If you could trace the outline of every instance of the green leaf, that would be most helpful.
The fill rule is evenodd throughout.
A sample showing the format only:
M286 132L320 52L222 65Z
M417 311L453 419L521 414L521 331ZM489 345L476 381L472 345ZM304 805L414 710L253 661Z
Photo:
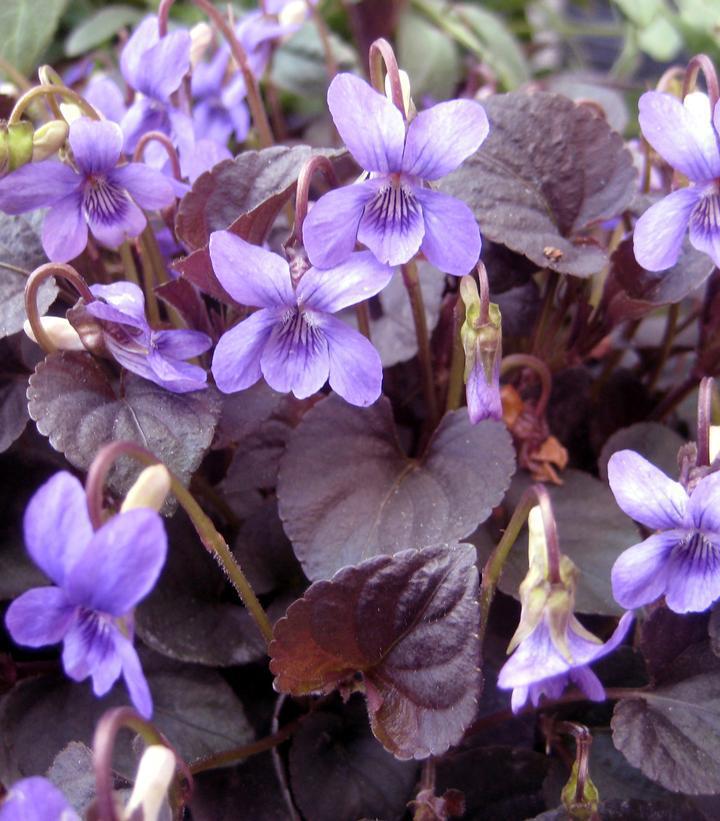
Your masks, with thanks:
M65 54L69 57L76 57L101 45L106 41L116 36L117 32L124 27L133 25L142 17L142 13L137 9L126 5L119 4L106 6L100 9L83 21L69 36L65 42Z
M0 56L11 64L23 74L30 75L54 35L61 16L67 4L67 0L45 0L40 4L35 0L3 0L0 4Z
M416 13L408 12L401 16L397 32L398 63L409 75L412 95L418 106L426 95L438 100L448 99L453 96L462 74L462 66L459 51L456 44L448 35Z
M655 422L640 422L617 431L608 439L603 447L598 460L598 465L601 478L607 482L607 464L612 454L623 449L634 450L651 462L673 479L677 478L678 470L677 451L685 444L685 440L677 433L668 427Z

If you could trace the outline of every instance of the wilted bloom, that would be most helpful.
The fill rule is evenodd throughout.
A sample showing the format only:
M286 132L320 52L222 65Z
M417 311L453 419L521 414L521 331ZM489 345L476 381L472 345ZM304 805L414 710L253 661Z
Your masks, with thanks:
M121 125L125 138L125 147L128 152L134 151L140 136L149 131L159 131L171 137L178 148L182 159L183 153L192 150L194 137L191 118L171 104L171 96L179 87L190 67L190 55L191 39L189 32L183 30L170 32L160 38L157 16L148 16L135 30L123 49L120 60L121 71L129 86L140 93L123 117Z
M467 406L470 420L474 425L484 419L491 418L499 420L504 416L500 392L500 368L502 352L501 316L499 306L490 302L487 320L483 321L477 284L471 276L466 276L461 280L460 293L465 305L466 317L461 329L461 337L465 354L465 375Z
M6 625L14 641L25 646L38 647L63 641L63 665L68 676L77 682L92 676L94 694L101 697L108 692L122 672L133 704L140 714L149 719L152 713L152 698L132 641L132 609L152 590L165 560L167 543L163 522L156 510L136 509L114 516L94 532L88 513L85 492L80 482L65 470L55 475L34 494L25 512L24 529L26 546L33 560L55 585L31 589L12 602L6 614Z
M366 338L332 314L378 293L390 280L393 270L380 263L368 252L355 253L343 264L327 270L310 267L294 289L288 264L282 257L248 243L227 231L218 231L211 234L209 248L214 271L226 291L241 304L262 308L222 335L214 352L212 371L218 388L227 394L249 388L263 376L272 389L305 398L318 391L328 379L332 389L353 405L367 406L379 397L382 380L382 366L376 350Z
M205 388L207 376L203 368L183 361L201 354L211 347L212 341L205 333L192 330L155 330L150 327L146 318L143 292L137 285L127 282L117 282L109 285L92 285L91 290L96 299L85 306L85 311L101 322L105 347L115 360L129 370L175 393L184 393Z
M0 181L0 210L12 215L44 207L50 207L43 224L42 241L46 253L52 261L65 262L79 255L87 245L88 227L100 244L116 249L126 238L138 236L147 224L142 209L155 210L169 205L175 197L171 183L159 172L141 163L133 163L117 166L122 150L122 132L115 123L79 118L71 124L68 138L77 170L59 161L48 160L23 166Z
M720 265L720 190L717 185L720 174L720 149L718 145L720 122L720 107L711 112L708 96L697 92L688 94L683 103L669 93L647 92L639 100L639 121L644 137L669 165L687 177L691 184L673 192L647 210L637 222L634 234L635 257L642 266L653 271L669 268L677 262L688 226L690 241L694 247L710 256L716 265Z
M328 91L328 104L337 129L354 158L370 174L367 180L326 193L311 210L304 224L304 242L312 263L324 267L336 265L345 260L353 249L357 240L366 245L380 261L394 265L407 262L420 250L440 270L453 275L467 274L477 261L481 246L479 229L474 216L465 203L427 187L425 181L439 179L457 168L463 160L476 151L487 135L489 126L484 109L472 100L458 100L441 103L417 115L408 125L397 107L362 80L349 74L340 74L334 78Z
M560 581L552 583L549 578L547 552L540 511L537 507L532 509L528 520L530 569L520 588L522 608L520 623L507 651L515 651L499 672L498 687L513 690L511 704L513 712L519 712L528 700L537 707L542 696L556 700L570 683L574 683L590 700L601 701L605 699L605 691L599 679L588 665L615 649L623 640L632 622L632 613L624 614L610 639L605 643L584 628L573 614L577 569L566 555L560 558Z
M624 450L612 454L608 466L608 479L617 503L627 515L656 533L620 554L612 569L613 596L623 607L634 608L650 603L664 595L668 608L679 613L705 611L720 595L720 472L710 473L700 480L690 494L679 482L674 481L634 451Z
M62 792L47 779L38 775L20 780L11 786L8 793L0 805L0 821L80 821L80 817L69 804Z

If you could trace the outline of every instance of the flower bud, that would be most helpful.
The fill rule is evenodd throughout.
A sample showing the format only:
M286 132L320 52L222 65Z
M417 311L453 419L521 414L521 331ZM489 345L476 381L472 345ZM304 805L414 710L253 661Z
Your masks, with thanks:
M160 463L144 469L140 474L126 495L121 507L121 513L132 509L141 508L150 508L156 511L160 510L170 489L171 483L170 475L166 467Z
M156 821L160 818L171 817L166 797L168 789L175 772L176 763L174 753L164 745L149 745L143 754L139 764L136 778L132 793L123 814L123 819L141 818L145 821Z
M304 0L290 0L290 2L286 3L280 11L278 15L278 20L281 26L292 26L301 25L306 19L308 11L308 3Z
M471 422L475 424L486 418L501 419L503 411L500 393L500 363L502 356L502 344L501 315L499 307L493 303L489 303L487 320L483 320L481 302L476 281L472 276L464 276L460 283L460 295L465 306L466 317L460 331L465 357L465 376L468 411Z
M47 316L39 318L44 331L58 350L75 351L85 351L86 349L80 337L75 329L67 319L60 317ZM37 342L29 320L24 320L23 329L26 334L32 341Z
M411 97L411 89L409 75L403 70L399 70L399 74L404 111L407 119L410 120L416 115L416 109L414 103ZM385 75L385 92L388 99L393 101L391 83L389 74Z
M9 125L5 123L0 124L0 177L31 161L33 146L33 124L25 120Z
M577 759L573 764L569 780L564 787L561 793L561 800L570 817L579 821L587 821L596 816L599 800L599 792L587 772L583 783L581 795L578 795L578 782L579 764Z
M709 426L709 461L711 465L720 454L720 426L714 425Z
M191 40L190 51L190 61L193 68L200 62L211 43L213 39L213 31L209 24L203 21L198 23L189 30Z
M32 138L32 161L37 162L48 158L57 152L64 144L67 138L69 129L67 123L63 120L53 120L45 124L35 131Z

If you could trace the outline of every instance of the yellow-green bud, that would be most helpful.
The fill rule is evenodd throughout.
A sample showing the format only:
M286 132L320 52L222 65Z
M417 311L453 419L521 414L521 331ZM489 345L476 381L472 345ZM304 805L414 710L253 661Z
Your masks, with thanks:
M121 507L121 512L139 508L150 508L159 512L171 487L170 475L165 465L157 464L144 469L140 474L128 492Z
M37 162L48 158L57 152L64 144L67 138L69 129L67 123L63 120L53 120L41 126L41 127L34 132L32 139L32 161Z
M27 163L32 159L33 141L33 124L24 120L10 125L4 123L0 124L0 177Z
M561 795L561 800L570 817L579 821L588 821L597 812L599 800L599 792L587 773L585 780L582 797L577 795L578 787L578 762L574 761L570 777L563 789Z
M502 354L502 330L501 313L497 304L489 303L488 321L483 321L481 314L481 302L476 281L472 276L466 275L460 280L460 295L465 307L465 320L460 330L465 356L465 383L479 361L484 374L486 383L491 385Z

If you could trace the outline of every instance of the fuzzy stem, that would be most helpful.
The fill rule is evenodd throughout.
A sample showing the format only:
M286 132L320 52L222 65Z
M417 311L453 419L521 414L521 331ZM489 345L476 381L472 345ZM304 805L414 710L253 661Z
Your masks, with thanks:
M58 349L46 333L42 325L37 306L37 294L40 287L49 277L54 276L62 277L72 285L81 297L88 302L93 301L94 297L87 284L78 272L71 266L64 263L54 263L50 262L36 268L29 277L25 286L24 297L25 308L29 322L36 340L47 354L53 353Z
M539 503L543 517L543 522L548 550L548 559L551 575L553 571L552 562L557 566L557 575L559 579L559 551L557 539L557 532L548 493L544 486L536 484L526 489L515 508L508 524L500 540L488 559L483 569L480 593L480 619L479 636L480 652L482 652L484 637L487 627L490 609L505 562L523 527L532 508Z
M435 390L430 342L422 293L418 275L416 263L412 261L401 266L403 279L410 300L415 328L418 347L418 355L423 373L423 384L428 416L433 428L438 418L438 406Z
M527 354L513 354L503 358L501 364L501 375L505 374L512 369L522 367L528 367L535 371L539 377L541 382L541 394L535 408L535 415L539 418L543 416L546 410L549 400L552 387L552 378L550 370L545 362L534 356Z
M179 158L176 149L171 140L167 135L159 131L149 131L142 135L137 144L133 156L133 162L141 162L143 157L146 146L151 142L156 142L162 145L169 159L174 178L179 181L182 181L182 175Z
M720 97L720 87L716 70L712 61L706 54L700 54L694 56L689 62L686 71L683 85L682 98L684 99L687 94L694 90L696 86L698 74L701 70L705 78L708 96L710 101L710 110L714 112L717 101Z
M712 421L712 401L713 385L714 381L712 377L704 377L700 383L698 397L697 424L697 466L702 467L709 466L710 462L709 453L709 438L710 428Z
M461 336L461 328L465 319L465 305L459 292L453 311L453 347L449 380L446 401L446 411L452 411L458 409L461 404L464 384L465 354Z
M12 125L19 122L25 110L33 101L39 97L58 95L69 100L80 108L89 117L94 120L102 119L95 109L76 92L64 86L50 85L40 85L32 88L21 96L16 103L12 111L8 120L8 125Z
M245 51L235 35L233 28L219 10L208 0L191 0L197 7L204 11L222 33L231 51L233 58L243 74L247 91L247 98L253 122L258 134L261 146L270 148L274 143L274 138L261 97L257 81L249 65Z
M404 117L408 116L405 110L402 88L397 60L392 47L386 39L380 38L372 43L369 50L369 60L371 84L381 94L385 95L385 82L382 69L383 62L390 82L392 101Z
M213 556L232 584L268 644L272 639L272 626L253 589L224 539L190 493L173 473L169 471L171 480L171 491L190 518L204 546ZM102 524L102 502L105 479L117 458L126 455L147 466L162 464L161 460L134 442L116 441L105 446L99 451L89 469L86 481L86 490L90 519L96 529Z
M93 741L93 767L95 772L97 799L99 817L108 821L119 821L113 797L112 761L116 737L121 729L126 728L140 735L147 745L157 744L167 747L173 754L178 766L186 781L187 787L185 791L178 790L176 777L176 798L178 803L186 803L193 791L193 778L191 770L167 739L154 725L142 718L131 707L121 707L108 710L101 717L96 726Z

